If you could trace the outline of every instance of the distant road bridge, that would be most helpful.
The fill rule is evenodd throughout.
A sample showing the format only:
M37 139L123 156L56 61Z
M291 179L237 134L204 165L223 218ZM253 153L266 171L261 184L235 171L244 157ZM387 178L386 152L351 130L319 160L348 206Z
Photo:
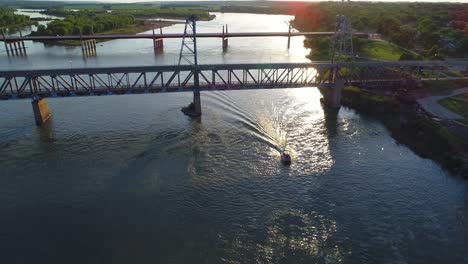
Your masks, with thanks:
M85 56L93 56L97 54L96 41L100 40L133 39L152 39L154 48L156 50L162 50L164 45L162 40L166 39L183 38L185 34L181 33L163 33L161 28L158 35L153 29L153 34L137 34L127 35L123 34L117 35L82 35L60 36L12 36L6 37L4 34L0 41L3 42L8 56L26 56L26 47L24 43L26 41L68 41L72 40L77 41L81 41L82 51ZM226 24L221 33L198 33L196 38L218 38L222 39L222 44L223 50L226 50L228 46L228 38L235 38L268 37L288 37L287 47L289 50L291 37L302 36L310 37L311 36L333 36L335 32L292 32L292 28L290 27L288 32L246 32L228 33ZM355 35L366 37L369 34L363 33L355 33Z
M144 34L122 35L90 35L56 36L13 36L0 39L0 41L52 41L75 40L92 40L90 39L103 40L128 39L151 39L155 38L160 39L181 38L185 37L183 33L167 33L163 34ZM219 38L260 37L285 37L308 36L333 36L336 32L241 32L239 33L197 33L197 38ZM367 33L354 33L354 35L358 35L367 36Z

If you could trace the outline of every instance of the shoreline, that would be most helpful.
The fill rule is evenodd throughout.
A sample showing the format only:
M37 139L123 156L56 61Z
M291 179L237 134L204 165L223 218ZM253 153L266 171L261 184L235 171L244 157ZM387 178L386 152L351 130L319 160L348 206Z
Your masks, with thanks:
M101 35L124 34L139 34L154 29L158 29L172 26L178 23L173 21L167 21L163 20L159 21L146 19L144 20L139 20L131 27L123 28L110 31L103 32L95 34L97 36ZM55 45L61 46L76 47L81 46L81 42L78 40L66 40L64 41L37 41L45 44L46 45L54 46ZM106 42L111 40L97 40L96 43L101 43Z
M405 145L422 158L427 158L436 162L453 175L468 179L468 162L467 143L463 139L456 135L450 130L448 125L444 122L432 117L420 108L415 100L403 100L398 96L377 95L369 93L358 87L346 87L343 91L342 106L355 110L359 113L374 117L383 123L397 143Z

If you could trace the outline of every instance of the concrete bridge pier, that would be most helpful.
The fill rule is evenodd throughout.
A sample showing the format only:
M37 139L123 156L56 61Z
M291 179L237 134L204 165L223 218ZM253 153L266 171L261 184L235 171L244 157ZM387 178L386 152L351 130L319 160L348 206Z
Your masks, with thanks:
M82 40L81 43L83 55L87 57L88 56L93 56L97 55L96 41L95 39L92 39L88 40Z
M41 98L34 98L32 102L32 106L36 125L39 126L43 125L45 123L49 120L51 116L51 112L49 109L45 99Z
M20 56L19 51L19 50L16 42L13 42L9 45L11 45L12 49L17 57L19 54Z
M26 53L26 48L23 40L22 40L20 41L19 42L20 50L22 50L24 56L28 55ZM23 38L22 32L20 29L19 34L20 32L20 37Z
M6 42L5 44L5 48L7 52L8 56L26 56L26 49L23 41L14 41L12 42Z
M194 110L197 116L201 116L202 112L201 107L201 99L200 90L197 86L194 90L193 95L194 95L193 100L194 106Z
M330 84L327 88L320 89L324 97L324 103L330 108L335 109L339 109L341 106L341 101L342 91L344 87L345 83L344 79L340 77L337 77L337 70L332 68L330 76Z
M328 106L332 108L340 108L341 106L341 101L342 91L344 87L345 81L345 80L341 78L337 78L334 83L330 88L328 102Z
M186 107L182 108L182 112L186 115L190 116L191 117L199 117L202 115L201 102L201 97L199 83L199 70L195 68L194 75L194 79L193 98L193 102L191 103Z
M228 47L228 38L224 35L228 33L228 25L226 24L227 25L223 25L222 44L223 51L226 51Z
M26 48L24 42L24 40L8 41L6 38L4 31L2 29L2 32L3 40L6 52L8 56L26 56ZM22 39L22 34L20 30L20 36Z
M162 38L156 38L154 26L153 29L153 47L155 52L161 52L163 50L164 46L164 42ZM160 35L162 35L162 27L160 27Z

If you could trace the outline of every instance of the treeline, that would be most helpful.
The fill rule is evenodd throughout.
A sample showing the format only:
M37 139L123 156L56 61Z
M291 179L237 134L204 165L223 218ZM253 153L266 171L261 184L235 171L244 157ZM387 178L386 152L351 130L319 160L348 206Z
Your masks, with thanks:
M264 14L284 14L288 13L286 8L282 7L272 7L266 6L268 7L246 6L221 6L218 10L212 7L213 11L214 11L230 13L245 13Z
M294 26L303 31L334 31L336 14L345 14L350 21L354 30L364 32L379 33L386 40L408 49L415 49L425 56L429 57L434 56L468 56L468 33L466 28L467 22L468 5L441 3L376 3L354 2L344 4L335 2L320 2L316 3L306 4L301 8L295 10Z
M124 14L130 14L136 17L141 18L156 18L154 17L166 18L185 19L193 15L195 15L199 18L197 19L206 21L214 19L216 17L213 15L211 15L207 12L200 10L195 9L177 8L147 8L149 9L131 10L120 10L112 11L119 15Z
M37 31L33 32L32 35L43 35L54 36L77 35L81 34L86 35L108 31L130 26L135 23L134 17L130 15L120 15L118 16L110 14L96 14L84 11L77 12L73 12L73 15L69 15L64 19L51 21L47 26L39 25Z
M101 6L92 6L92 8L86 9L79 9L81 10L89 12L96 15L103 14L111 14L117 16L132 16L136 18L155 18L157 17L164 18L185 19L194 14L201 20L209 20L214 19L215 15L211 15L207 12L202 10L197 9L183 8L155 7L151 6L136 6L128 5L130 6L120 5L115 6L109 5L103 5ZM66 8L51 8L41 12L44 14L57 16L62 17L66 17L72 15L76 12L70 9Z
M32 25L36 23L37 22L32 21L29 16L14 14L15 10L10 8L4 7L0 7L0 27L2 28L6 28L13 29L17 27L22 27Z

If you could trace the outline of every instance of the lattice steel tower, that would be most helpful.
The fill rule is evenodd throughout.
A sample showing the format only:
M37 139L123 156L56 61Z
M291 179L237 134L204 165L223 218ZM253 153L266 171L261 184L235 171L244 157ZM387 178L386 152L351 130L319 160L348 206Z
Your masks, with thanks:
M336 18L335 30L335 34L333 38L333 49L331 61L333 62L340 62L346 60L353 59L354 57L353 43L352 41L353 37L352 32L352 28L345 15L337 15Z
M341 2L340 14L336 15L335 26L335 34L333 38L332 53L331 59L332 63L336 62L340 62L345 60L349 60L354 58L353 42L352 41L353 38L351 25L347 18L344 14L345 8L347 8L350 2L350 0L346 2L343 0Z
M199 73L197 53L197 48L196 23L197 17L193 15L186 20L184 32L184 36L182 40L178 65L179 67L184 61L193 67L192 73L194 80L194 85L193 92L194 96L193 101L189 106L182 109L185 114L192 116L201 116L201 103L199 81Z

